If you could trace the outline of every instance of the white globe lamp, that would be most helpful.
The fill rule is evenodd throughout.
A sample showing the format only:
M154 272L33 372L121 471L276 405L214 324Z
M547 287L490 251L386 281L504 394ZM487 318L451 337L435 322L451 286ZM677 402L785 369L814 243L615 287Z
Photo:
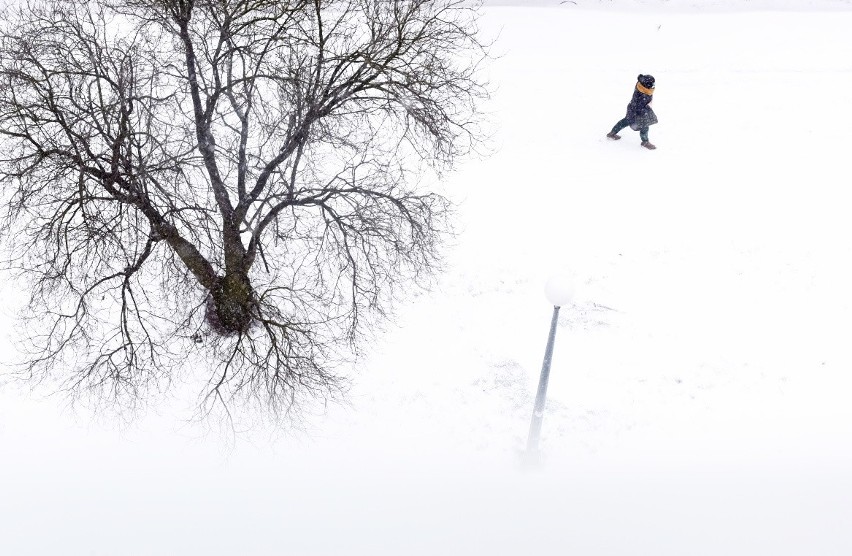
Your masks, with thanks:
M574 295L574 285L573 280L568 275L552 275L545 284L545 294L549 302L555 307L560 307L568 305L573 301Z
M570 276L563 274L557 274L550 277L545 284L545 293L548 300L553 306L552 319L549 333L531 421L526 454L529 463L537 463L540 457L539 446L539 441L543 418L552 359L560 307L570 304L574 297L574 282Z

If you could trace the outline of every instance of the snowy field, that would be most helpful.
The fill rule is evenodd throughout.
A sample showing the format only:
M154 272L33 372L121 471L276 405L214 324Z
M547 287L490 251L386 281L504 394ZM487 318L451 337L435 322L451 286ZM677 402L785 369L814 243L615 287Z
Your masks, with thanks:
M484 11L483 32L497 39L489 74L497 92L488 108L498 126L491 157L466 162L445 186L459 203L459 235L435 291L408 299L354 374L350 403L318 411L299 432L226 435L179 421L187 415L180 403L121 426L65 409L61 399L40 398L6 388L0 392L0 555L76 555L510 556L847 556L852 553L852 321L852 223L848 198L852 84L852 5L841 0L753 1L579 0L549 7L490 6ZM576 280L577 302L561 312L541 444L544 462L532 470L520 465L551 314L542 286L553 272L571 272ZM606 141L604 134L621 118L639 72L657 79L654 107L661 121L649 131L657 151L640 149L638 133L625 130L621 142Z

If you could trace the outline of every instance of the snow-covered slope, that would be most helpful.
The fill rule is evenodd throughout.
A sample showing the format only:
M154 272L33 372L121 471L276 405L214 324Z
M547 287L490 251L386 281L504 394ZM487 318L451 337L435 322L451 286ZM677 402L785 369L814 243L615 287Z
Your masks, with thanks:
M311 421L307 434L246 434L234 444L192 426L177 426L170 409L123 428L58 411L57 400L36 401L4 390L0 402L0 554L127 555L514 555L532 552L549 555L845 556L852 552L852 538L845 523L852 498L852 434L850 333L852 230L846 203L852 75L852 13L624 10L630 2L576 2L608 9L486 7L483 32L499 37L489 72L497 93L489 108L498 127L490 158L469 161L444 185L459 203L460 233L436 290L410 299L358 368L348 407L331 407ZM542 289L551 272L567 270L576 275L577 304L562 309L542 438L543 466L526 472L519 467L551 313ZM637 134L626 129L618 143L603 136L623 114L638 72L656 75L654 153L640 148Z
M629 11L633 10L673 12L698 12L705 13L719 11L827 11L852 9L852 0L484 0L484 6L539 7L558 7L568 9L589 9L615 11Z

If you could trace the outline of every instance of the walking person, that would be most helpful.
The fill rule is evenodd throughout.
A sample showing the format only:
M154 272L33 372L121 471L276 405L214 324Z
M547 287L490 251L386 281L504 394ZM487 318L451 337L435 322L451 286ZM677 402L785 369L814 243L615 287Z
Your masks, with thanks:
M650 125L656 124L658 120L651 106L655 83L654 76L640 74L637 78L637 83L631 100L627 107L626 117L616 123L607 137L614 140L622 139L617 133L628 126L635 131L640 131L641 146L651 150L657 147L649 141L648 134Z

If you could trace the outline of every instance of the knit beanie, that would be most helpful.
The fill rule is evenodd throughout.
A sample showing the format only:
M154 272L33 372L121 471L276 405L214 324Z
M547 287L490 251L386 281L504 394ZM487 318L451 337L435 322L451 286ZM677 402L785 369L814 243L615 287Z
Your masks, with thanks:
M638 82L645 87L649 88L653 88L655 84L655 78L651 75L646 75L640 74L637 78Z

